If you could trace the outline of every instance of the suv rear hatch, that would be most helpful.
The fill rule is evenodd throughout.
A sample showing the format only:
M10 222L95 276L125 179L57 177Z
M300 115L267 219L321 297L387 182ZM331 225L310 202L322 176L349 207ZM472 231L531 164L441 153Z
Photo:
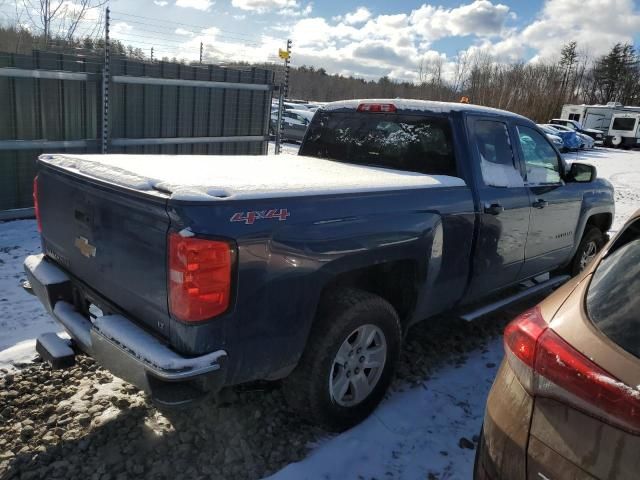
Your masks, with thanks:
M125 313L165 337L169 337L169 322L167 299L167 234L170 223L166 210L167 196L155 191L142 192L100 181L51 166L41 160L37 181L38 204L42 230L43 251L77 279L76 307L100 316L100 311Z

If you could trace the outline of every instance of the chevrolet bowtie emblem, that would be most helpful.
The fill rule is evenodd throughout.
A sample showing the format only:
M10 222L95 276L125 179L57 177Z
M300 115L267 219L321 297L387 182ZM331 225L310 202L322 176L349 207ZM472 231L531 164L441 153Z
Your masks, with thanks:
M88 258L95 257L96 251L96 247L90 244L87 238L80 236L75 239L74 245L80 251L82 255Z

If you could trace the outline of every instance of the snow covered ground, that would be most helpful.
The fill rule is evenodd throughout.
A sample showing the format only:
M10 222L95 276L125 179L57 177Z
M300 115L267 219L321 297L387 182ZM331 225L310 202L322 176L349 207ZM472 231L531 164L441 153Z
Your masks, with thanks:
M40 241L35 222L32 219L0 223L0 368L12 369L13 365L22 363L32 359L35 353L35 338L42 333L54 331L60 331L60 327L45 311L37 299L23 291L19 282L25 278L22 264L26 256L40 251Z
M368 420L347 432L320 440L304 460L291 464L270 478L277 480L300 479L363 478L412 478L463 479L470 478L475 451L458 446L461 437L469 438L480 429L486 395L502 356L501 340L497 339L488 344L486 349L472 353L464 365L444 367L429 379L425 379L416 387L393 393ZM19 283L23 278L22 261L29 254L38 252L40 248L36 226L33 220L0 223L0 368L11 368L34 357L34 338L41 333L58 330L57 326L45 313L37 300L21 290ZM597 150L567 155L567 160L588 162L596 166L600 176L609 179L616 188L616 215L612 230L616 231L640 205L640 151ZM286 145L287 153L295 153L298 145Z

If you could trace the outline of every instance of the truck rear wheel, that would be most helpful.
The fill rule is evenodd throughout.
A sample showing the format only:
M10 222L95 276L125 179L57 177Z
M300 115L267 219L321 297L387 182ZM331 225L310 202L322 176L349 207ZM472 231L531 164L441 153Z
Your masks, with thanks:
M360 422L372 412L383 398L392 377L400 353L402 337L399 318L394 308L385 300L378 296L355 289L346 289L325 295L310 334L306 348L297 367L284 382L285 395L289 404L310 420L332 431L342 431Z

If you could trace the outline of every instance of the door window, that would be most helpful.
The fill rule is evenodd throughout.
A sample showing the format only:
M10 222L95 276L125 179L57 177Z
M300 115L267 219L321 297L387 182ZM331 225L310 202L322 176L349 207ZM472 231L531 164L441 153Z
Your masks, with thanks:
M528 184L535 185L556 184L561 182L560 163L559 159L555 151L549 142L539 133L531 128L522 126L517 126L518 140L526 168Z
M480 120L475 123L475 139L480 158L482 177L485 185L493 187L522 187L524 183L520 170L516 166L515 159L506 124L501 122L495 121Z

